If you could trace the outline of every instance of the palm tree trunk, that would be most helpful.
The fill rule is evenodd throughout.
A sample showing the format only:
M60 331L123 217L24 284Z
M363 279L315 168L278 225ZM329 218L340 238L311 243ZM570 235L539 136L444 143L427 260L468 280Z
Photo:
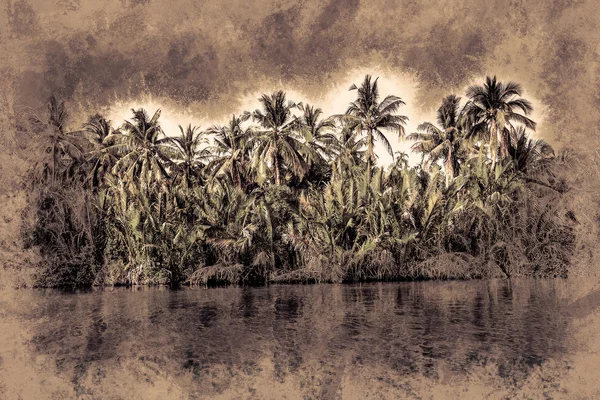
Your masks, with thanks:
M454 179L455 173L454 175L453 156L452 150L453 149L449 148L448 153L445 164L446 180L446 187L448 187L451 180Z
M235 171L236 173L236 179L238 188L241 189L242 187L241 179L241 175L239 169L240 168L236 165Z
M52 171L51 186L54 187L55 181L56 160L56 140L54 137L52 147Z
M279 164L278 155L275 151L274 159L275 171L275 181L276 185L280 186L280 175Z
M492 120L490 130L490 149L492 161L492 165L491 167L492 173L495 169L497 161L498 147L499 146L497 134L497 129L495 120Z
M371 182L371 176L372 158L374 158L373 141L372 131L370 129L368 132L368 139L367 137L368 145L368 155L367 159L366 180L366 184L367 188L368 188Z
M500 130L501 129L497 129L498 133L498 138L500 146L501 156L501 160L504 160L510 154L508 153L509 147L509 140L510 140L505 134L504 129Z

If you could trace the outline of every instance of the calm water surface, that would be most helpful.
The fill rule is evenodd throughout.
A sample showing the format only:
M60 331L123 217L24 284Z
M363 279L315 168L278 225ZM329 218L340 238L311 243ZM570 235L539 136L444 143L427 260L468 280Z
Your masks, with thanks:
M386 385L411 397L420 397L414 382L430 381L448 383L483 371L504 385L515 386L527 380L532 371L552 359L561 359L569 350L571 333L568 325L575 314L598 306L592 301L576 307L564 300L564 280L495 280L490 281L394 283L385 284L283 286L170 290L163 288L116 288L74 293L55 291L24 291L5 310L19 320L28 333L22 341L29 355L45 372L71 388L70 396L87 398L129 398L128 385L152 388L176 398L265 398L265 384L278 391L272 397L305 398L342 398L341 386L366 373L371 375L364 385L378 385L380 395L386 392Z

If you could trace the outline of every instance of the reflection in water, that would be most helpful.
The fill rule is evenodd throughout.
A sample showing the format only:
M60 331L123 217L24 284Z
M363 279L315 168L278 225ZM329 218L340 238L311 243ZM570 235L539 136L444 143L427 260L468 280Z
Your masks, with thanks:
M508 386L524 381L533 367L564 353L568 315L556 292L554 281L506 281L432 282L353 285L275 286L255 288L185 289L174 291L163 289L107 289L74 294L51 291L28 291L28 300L18 311L34 332L29 344L35 353L53 360L58 375L68 378L77 396L97 395L111 370L132 365L143 366L144 379L150 382L157 376L166 376L184 388L192 399L222 393L249 377L265 374L265 359L272 367L271 380L282 383L290 379L300 379L304 395L310 398L334 398L344 378L357 369L386 370L400 380L413 377L438 380L445 376L467 376L476 368L491 368ZM247 396L252 396L255 389L249 387Z

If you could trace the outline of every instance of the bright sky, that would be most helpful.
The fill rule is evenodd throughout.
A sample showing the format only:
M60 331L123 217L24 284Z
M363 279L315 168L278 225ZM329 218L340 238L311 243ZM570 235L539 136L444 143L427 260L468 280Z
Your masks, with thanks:
M281 89L285 91L288 99L322 108L324 117L336 114L344 114L350 103L356 99L357 92L348 90L353 83L358 86L363 82L365 75L370 74L374 78L379 77L378 83L381 102L388 95L397 95L407 104L401 107L397 113L408 116L409 120L405 128L407 134L416 131L416 126L426 120L435 121L435 113L424 113L415 106L415 102L418 86L416 79L408 75L390 74L375 68L367 69L357 69L350 71L340 79L334 79L340 83L331 86L325 96L314 98L293 87L288 88L283 84L271 87L266 87L261 91L242 97L240 102L243 106L234 113L238 114L245 110L254 110L261 107L258 100L262 93L270 93ZM411 142L400 140L395 132L385 132L394 152L403 151L409 154L409 164L416 165L420 160L421 156L410 151ZM392 157L381 145L376 145L376 153L379 158L377 162L381 165L387 165L393 162Z
M287 99L310 104L322 108L324 116L344 113L350 102L356 99L357 91L349 91L349 87L354 83L360 86L366 74L370 74L374 77L379 77L378 81L380 96L380 100L391 94L401 97L406 104L399 109L398 114L409 116L409 120L405 128L406 133L415 132L418 125L425 121L436 123L436 113L434 109L424 111L416 106L416 97L419 87L416 79L408 74L392 73L373 67L366 69L356 69L348 72L340 79L336 79L339 83L331 86L325 96L314 98L304 93L298 88L280 83L276 85L266 86L261 90L239 98L240 107L227 113L239 115L245 110L252 111L261 107L258 100L262 93L271 93L278 90L285 90ZM160 122L166 134L170 136L179 134L178 125L186 126L190 123L204 129L216 124L225 126L228 116L223 120L211 120L193 115L190 111L178 109L167 100L147 97L138 101L126 103L115 103L111 108L107 116L115 124L119 124L126 119L131 120L131 108L144 108L151 116L159 107L162 111ZM399 139L395 132L385 132L391 144L394 151L403 151L409 154L409 165L417 165L422 155L410 151L411 142ZM536 101L524 93L524 97L533 102L535 111L531 117L538 122L539 127L543 119L544 110L540 107L541 103ZM392 158L379 143L376 148L380 166L392 164ZM484 77L472 80L472 84L484 82ZM465 90L459 90L456 94L463 95Z

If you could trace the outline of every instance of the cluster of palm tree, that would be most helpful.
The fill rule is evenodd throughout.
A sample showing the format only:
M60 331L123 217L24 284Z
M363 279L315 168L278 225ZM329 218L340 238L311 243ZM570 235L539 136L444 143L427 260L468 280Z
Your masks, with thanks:
M573 234L555 200L564 190L553 177L554 151L544 141L528 139L528 131L535 129L536 123L530 119L531 104L521 96L521 85L488 77L483 85L468 87L464 106L455 94L444 98L438 110L437 124L426 122L418 126L418 132L405 135L406 116L399 114L403 99L392 95L381 99L377 80L367 75L360 86L351 86L358 94L345 113L325 118L320 108L290 101L282 91L260 97L260 109L233 116L227 124L202 130L194 126L182 127L178 136L167 136L160 126L160 109L151 116L143 109L133 110L133 117L119 128L99 115L92 116L80 131L65 132L65 105L51 98L48 119L32 118L33 129L44 134L47 158L32 171L32 182L41 188L36 199L38 218L30 236L32 244L40 246L48 261L46 284L89 284L93 282L133 283L152 282L173 283L308 281L325 282L378 279L458 278L524 274L565 275L573 244ZM375 145L378 141L392 155L388 134L414 141L413 150L423 155L421 164L409 167L406 154L397 153L391 166L378 166Z

